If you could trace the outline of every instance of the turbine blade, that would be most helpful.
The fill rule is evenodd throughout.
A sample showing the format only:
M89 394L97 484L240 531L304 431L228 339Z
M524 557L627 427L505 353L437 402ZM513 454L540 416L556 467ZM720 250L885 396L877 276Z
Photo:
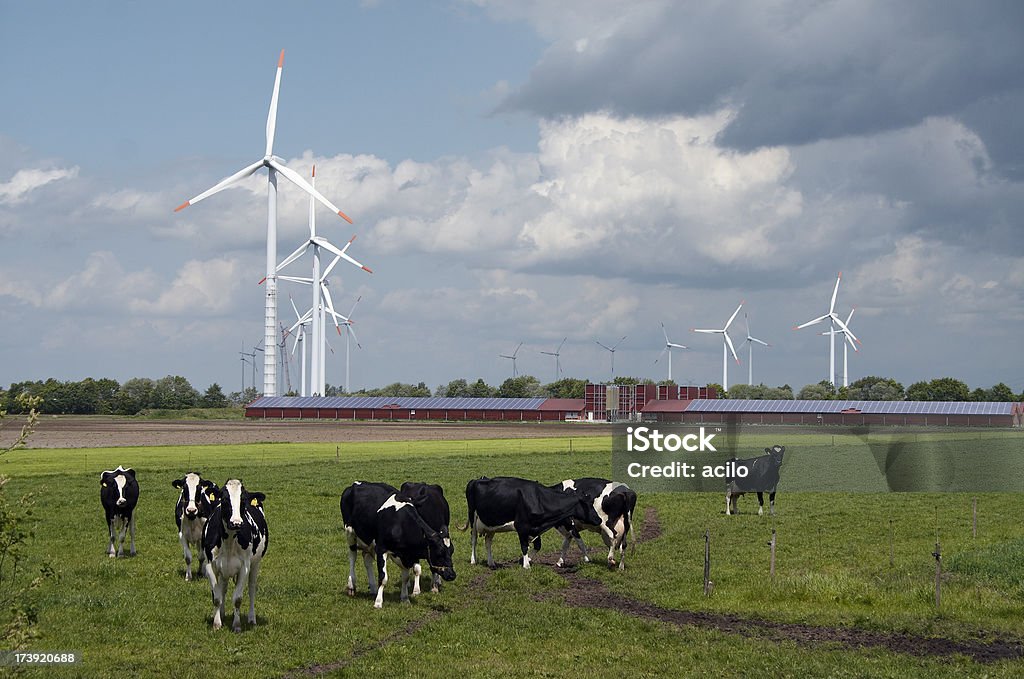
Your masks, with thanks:
M687 349L688 347L684 345L669 342L667 346L676 348Z
M358 348L362 348L360 344L354 329L350 323L345 325L347 332L351 333L352 337L356 343Z
M723 336L737 364L741 362L739 360L732 342L731 341L730 337L727 332L723 332Z
M272 153L275 132L278 103L284 56L284 51L282 48L279 58L275 79L274 87L268 115L266 130L266 146L265 155L269 157Z
M800 325L794 327L794 329L801 329L813 325L830 318L830 315L824 315Z
M659 353L658 357L654 362L656 365L668 350L668 347L667 346Z
M613 351L613 349L600 342L595 340L596 343L600 346L606 350L611 351Z
M348 315L349 319L351 319L357 306L361 300L361 295L357 297L357 299L352 306Z
M691 332L710 334L715 334L725 332L723 330L711 329L691 329Z
M264 166L264 161L261 159L221 181L209 189L201 193L177 207L174 211L177 212L206 198L227 188L237 182L251 175Z
M564 337L562 341L559 345L555 352L554 352L556 356L558 356L562 347L567 340L567 337Z
M860 341L849 329L847 325L840 319L833 314L831 317L841 330L855 341L859 343Z
M287 179L323 204L348 222L352 223L351 219L332 203L304 180L298 173L284 165L278 158L272 157L268 162L274 169L280 173Z
M281 280L309 285L312 284L312 279L303 277L283 276L277 276L277 280Z
M627 337L628 336L624 336L613 346L612 350L617 349L617 348Z
M337 314L334 308L333 301L328 287L321 288L324 299L326 303L326 310L332 317L335 323L337 329L340 335L340 325L338 321L339 314Z
M741 300L741 302L730 318L728 322L724 325L723 331L728 329L729 326L733 321L739 312L745 302Z
M843 333L846 342L853 348L855 352L860 352L857 346L849 334Z
M829 312L831 315L834 311L835 304L840 283L841 279L841 272L839 272L831 299Z
M663 333L666 343L666 345L670 344L670 341L666 330L663 322L660 323Z
M365 271L372 273L372 270L362 264L345 253L344 249L339 249L325 239L319 236L313 238L313 242Z
M289 294L289 299L297 318L301 318L301 316L298 311L293 298Z
M303 255L310 246L310 242L308 241L301 245L287 257L277 266L275 271L279 271L286 267L289 264Z
M756 338L751 337L747 339L760 344L767 347L771 346L771 345L761 340Z
M848 326L856 309L855 307L850 309L851 310L845 322Z
M321 275L321 282L326 281L329 275L333 269L341 259L341 257L336 255L330 264L324 270Z

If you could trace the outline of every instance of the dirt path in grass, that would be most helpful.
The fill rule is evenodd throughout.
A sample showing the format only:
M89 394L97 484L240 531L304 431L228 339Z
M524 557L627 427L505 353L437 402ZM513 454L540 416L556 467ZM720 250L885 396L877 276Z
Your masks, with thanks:
M856 628L820 626L798 623L789 623L737 616L732 614L668 609L609 591L603 582L580 575L577 566L558 570L570 585L567 589L550 594L547 598L561 598L568 606L607 609L626 615L678 625L702 627L752 638L794 642L800 645L832 644L852 648L875 648L922 657L964 655L979 663L1021 659L1024 655L1024 645L1021 640L997 639L988 642L926 637L894 632L881 632ZM662 534L655 507L645 507L643 526L638 537L638 542L653 540ZM554 557L541 560L554 564Z

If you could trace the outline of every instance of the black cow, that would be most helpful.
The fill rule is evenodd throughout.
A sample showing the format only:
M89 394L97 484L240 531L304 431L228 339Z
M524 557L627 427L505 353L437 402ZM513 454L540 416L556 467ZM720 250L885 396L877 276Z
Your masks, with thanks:
M477 533L484 533L488 565L493 568L492 541L495 533L515 531L519 537L523 568L530 568L529 549L532 543L534 554L541 549L541 533L570 519L586 524L597 525L602 521L593 508L593 496L584 493L573 495L543 485L538 482L514 477L482 478L469 481L466 488L469 521L460 530L471 528L471 565L476 563Z
M206 561L205 571L210 583L214 606L213 629L221 628L228 580L235 578L233 631L241 632L240 608L243 590L248 583L249 605L248 624L256 624L255 603L257 579L261 561L267 550L269 534L262 503L266 500L263 493L247 491L239 479L227 480L220 492L219 502L206 523L203 534L203 548Z
M197 571L197 575L202 572L204 559L202 546L203 530L219 499L220 490L215 483L201 478L199 474L191 471L182 478L172 481L172 486L181 490L175 509L175 519L185 561L185 581L192 580L192 554L191 545L194 545L200 561Z
M357 481L343 491L340 502L343 524L349 549L349 573L347 585L348 596L355 596L355 570L356 552L361 550L367 575L369 593L375 593L377 586L374 564L377 533L377 511L388 498L398 493L398 489L388 484Z
M126 531L130 533L130 556L136 555L135 540L135 523L134 512L139 496L139 487L134 469L126 469L119 465L115 470L102 471L101 476L101 502L104 508L110 541L107 556L115 558L115 541L117 544L116 557L123 557L123 545Z
M763 492L769 492L770 515L774 513L776 491L779 480L779 472L785 450L784 446L775 445L771 448L765 448L766 454L753 458L738 460L734 458L730 461L736 469L744 468L748 471L743 476L737 475L727 477L726 500L726 515L737 513L737 499L747 492L757 492L759 507L758 515L763 515Z
M388 580L384 558L389 554L402 570L401 601L409 601L408 584L410 569L417 578L412 594L419 595L418 578L422 571L419 560L426 559L433 574L449 581L456 577L451 562L450 539L445 540L437 527L433 527L421 517L410 497L403 494L387 483L356 482L344 491L341 498L341 510L350 551L347 593L355 595L355 552L363 551L371 593L376 588L375 609L383 606L383 589ZM371 555L376 557L376 575L371 569ZM426 502L428 510L433 509L432 503ZM421 502L430 494L422 493Z
M632 516L636 506L637 494L625 484L598 478L580 478L566 480L551 487L564 492L576 494L585 493L594 498L593 507L600 520L599 524L591 524L580 521L571 521L555 527L563 536L563 544L557 566L562 566L568 551L571 539L575 539L584 555L584 560L589 562L586 547L577 530L582 529L598 532L609 549L607 560L609 567L613 567L617 564L614 556L615 549L619 550L618 568L624 570L624 550L627 545L626 534L633 540L632 525Z
M455 548L450 535L450 508L440 485L415 482L404 482L401 487L400 492L403 497L408 497L415 507L418 513L430 527L438 532L449 551L453 556ZM437 593L441 585L441 578L437 573L433 573L431 591ZM417 595L420 590L419 574L417 571L412 594Z

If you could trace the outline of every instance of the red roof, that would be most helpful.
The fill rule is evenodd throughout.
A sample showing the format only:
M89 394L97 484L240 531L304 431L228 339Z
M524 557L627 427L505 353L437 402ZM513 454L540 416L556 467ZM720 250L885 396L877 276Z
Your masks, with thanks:
M648 401L640 412L647 413L672 412L685 412L693 400L668 399L670 400L656 400Z
M586 403L585 399L565 399L549 398L540 404L537 409L541 411L553 411L576 412L580 412L584 410Z

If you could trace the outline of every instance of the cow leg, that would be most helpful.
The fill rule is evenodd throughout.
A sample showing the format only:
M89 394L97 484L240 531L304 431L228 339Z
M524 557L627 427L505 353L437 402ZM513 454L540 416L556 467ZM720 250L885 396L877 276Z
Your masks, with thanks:
M769 495L769 499L770 515L774 515L774 511L775 499L776 491L771 491Z
M757 495L759 506L758 515L761 516L763 515L763 493L758 490Z
M412 597L418 596L421 592L420 579L422 572L421 563L417 562L413 566L414 585L413 583Z
M257 589L257 581L260 563L258 562L251 566L249 571L248 582L249 607L248 622L250 626L256 626L255 600Z
M386 568L385 554L378 549L376 556L378 580L377 592L374 604L374 608L381 609L383 604L383 596L384 588L388 580Z
M531 569L531 563L529 555L530 541L529 537L523 534L519 534L522 557L521 563L524 569Z
M470 564L475 566L476 562L476 551L478 534L474 523L471 527L471 555Z
M123 553L124 541L128 528L127 522L121 517L119 517L114 520L118 525L116 529L117 535L117 557L123 557Z
M364 565L366 570L368 583L368 591L371 595L375 592L377 585L377 578L374 566L374 556L369 552L364 552L363 555Z
M219 630L222 626L222 622L224 614L224 602L227 586L227 577L217 579L212 572L212 568L210 568L210 576L212 584L212 594L214 607L213 626L213 630Z
M244 588L250 572L250 566L244 559L236 576L236 583L232 599L234 613L232 630L235 632L241 632L241 618L240 609Z
M431 593L437 593L440 591L441 583L441 577L436 573L432 573L432 582Z
M732 504L731 499L731 494L726 490L725 500L726 498L726 515L731 515L731 508Z
M408 603L410 602L408 589L410 577L410 569L401 564L400 571L400 580L401 584L400 593L400 601L404 603Z
M133 512L128 522L128 530L130 534L130 556L136 556L135 537L135 516L134 512Z
M191 560L192 562L192 553L187 539L183 533L179 532L179 537L183 550L184 558L186 566L185 571L185 582L191 581L192 577Z
M492 552L492 542L494 537L494 533L485 533L484 537L485 541L485 545L487 554L487 565L491 568L495 568L495 563L493 559Z
M350 545L349 550L349 573L347 583L347 593L350 597L355 595L355 572L356 548L354 545Z
M562 567L564 564L565 558L571 543L571 540L569 531L563 527L559 526L557 529L563 536L563 543L561 549L560 556L556 564L557 567Z
M109 535L110 541L107 554L111 558L115 558L115 538L116 534L115 523L116 519L112 518L109 522L108 527L109 531Z

